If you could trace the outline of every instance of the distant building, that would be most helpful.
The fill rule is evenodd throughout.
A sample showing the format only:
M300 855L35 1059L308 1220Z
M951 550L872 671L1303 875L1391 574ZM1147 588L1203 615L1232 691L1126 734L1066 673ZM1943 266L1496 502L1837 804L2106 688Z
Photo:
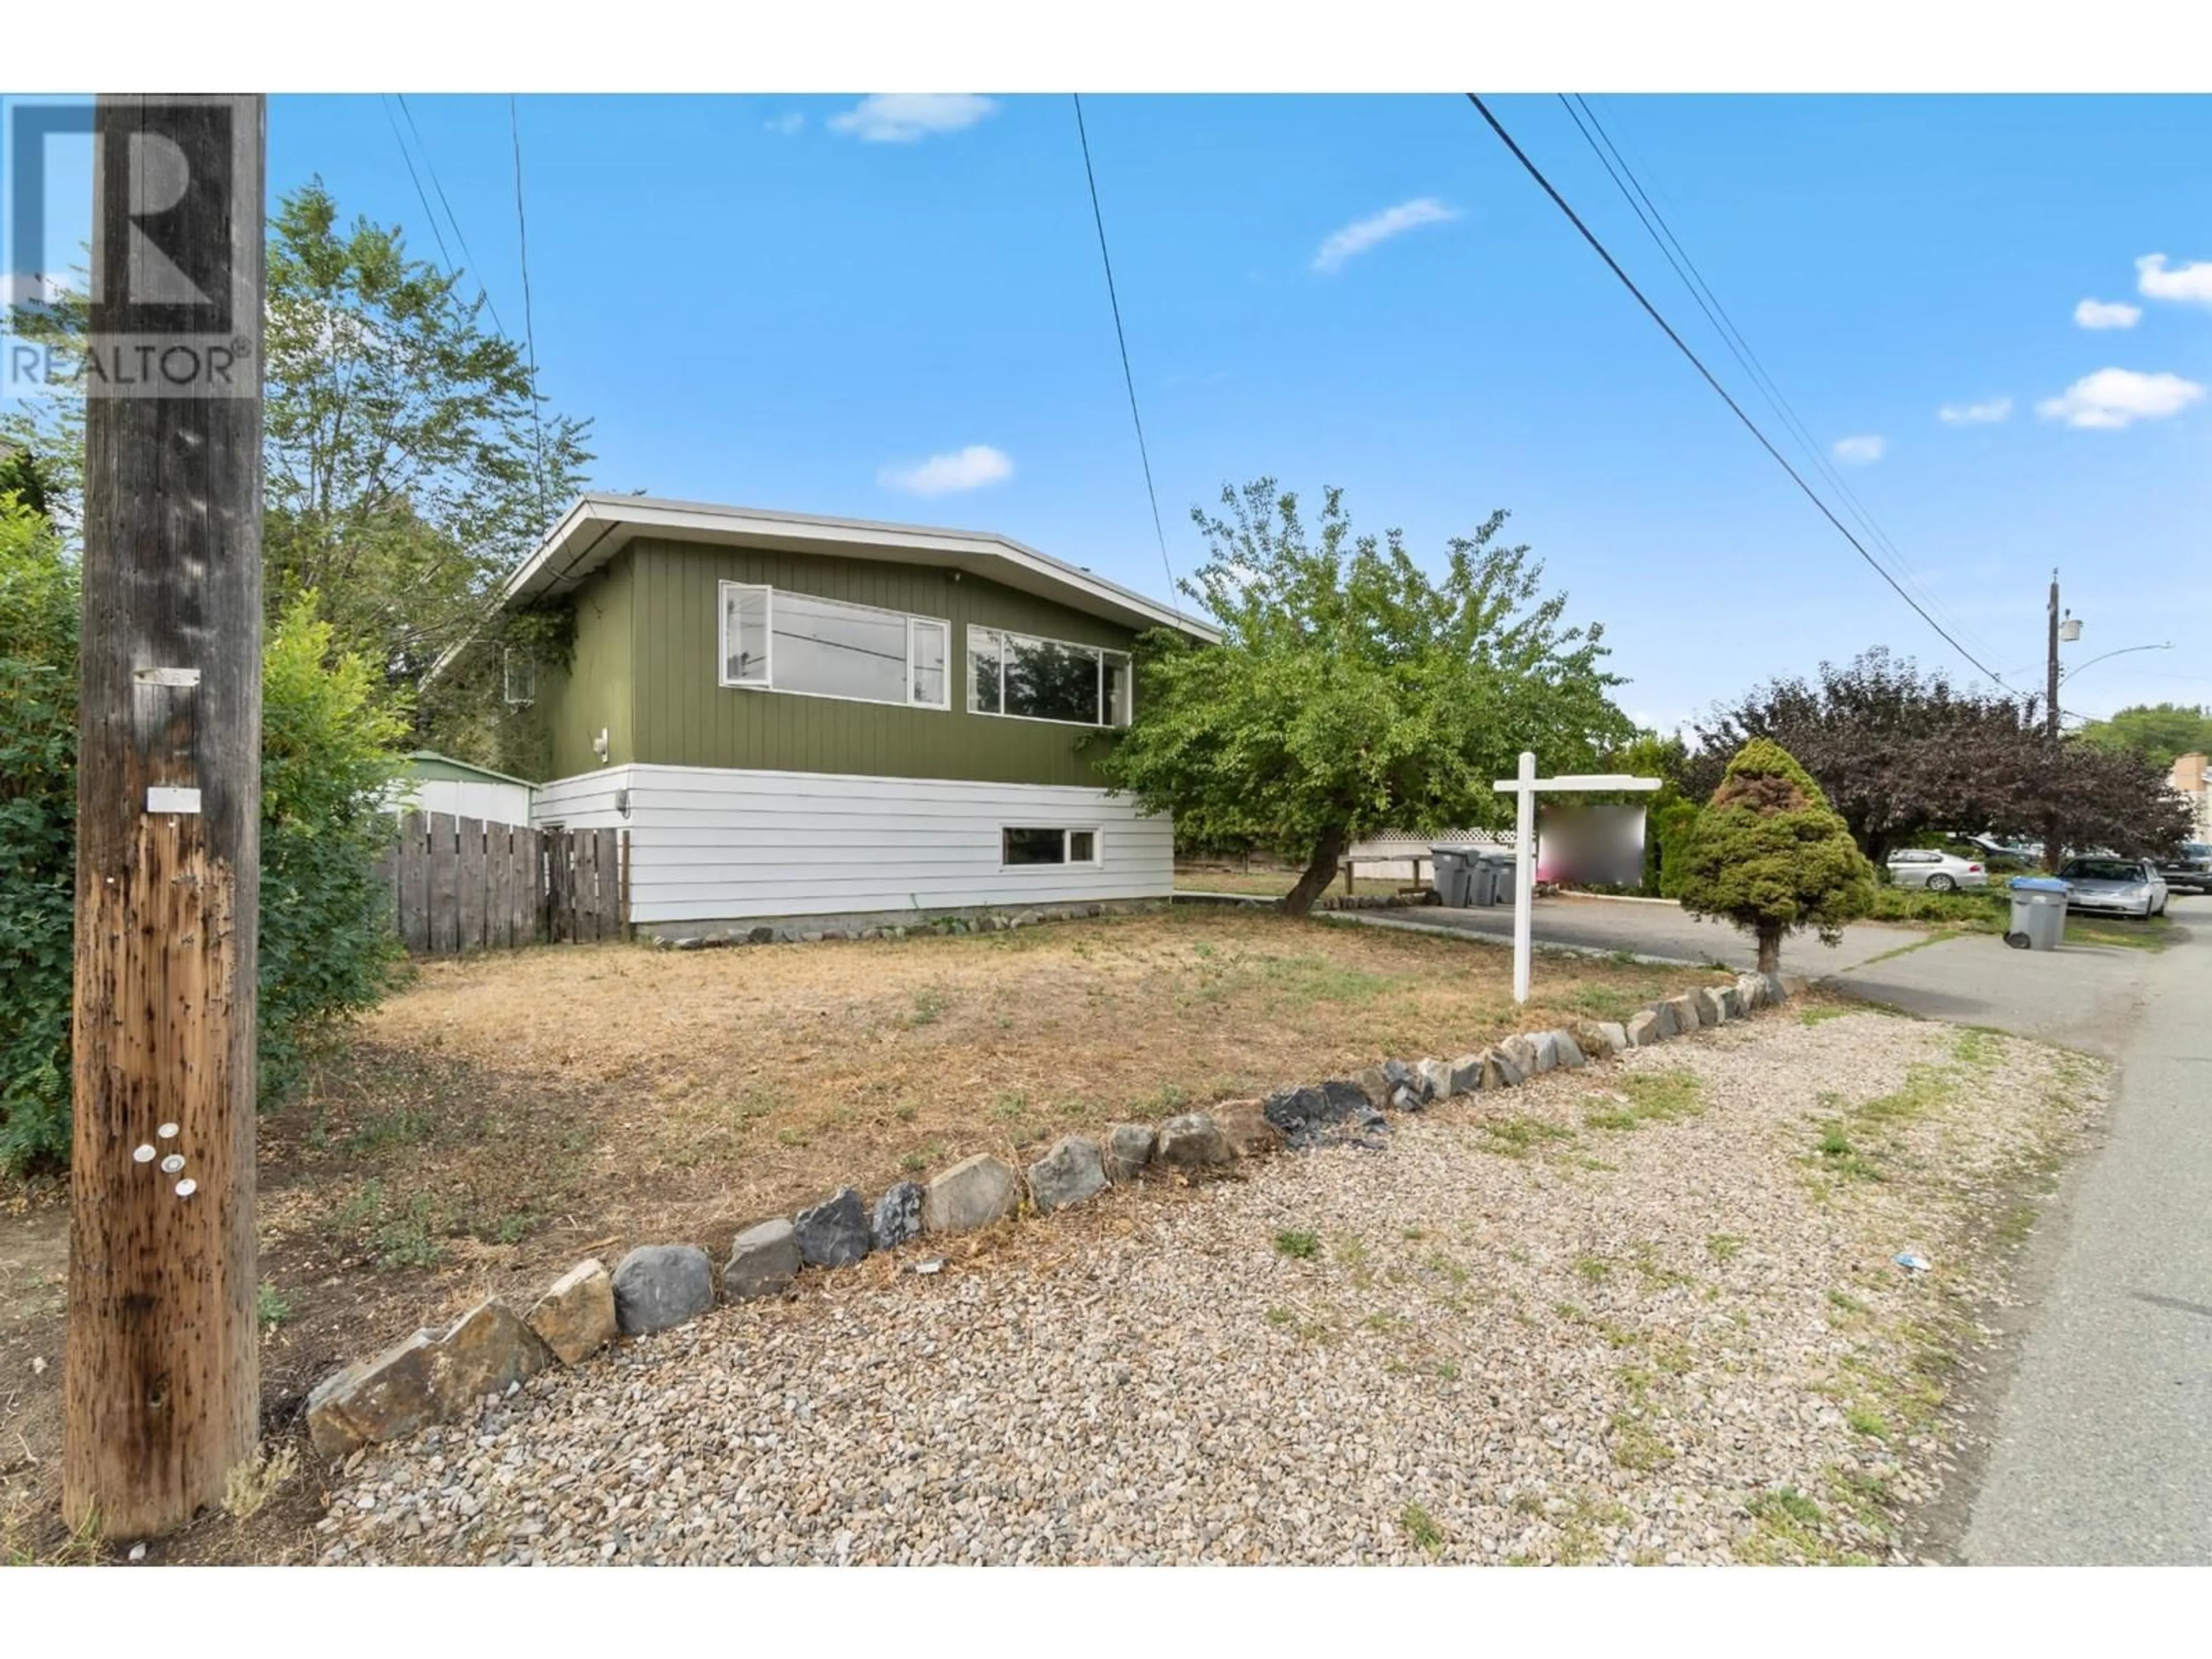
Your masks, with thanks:
M2180 755L2174 762L2169 775L2169 787L2189 800L2193 811L2196 839L2212 842L2212 793L2208 793L2208 756L2203 752Z
M530 824L535 790L531 782L428 750L417 750L404 757L399 776L388 798L394 809L445 813L488 823L526 827Z

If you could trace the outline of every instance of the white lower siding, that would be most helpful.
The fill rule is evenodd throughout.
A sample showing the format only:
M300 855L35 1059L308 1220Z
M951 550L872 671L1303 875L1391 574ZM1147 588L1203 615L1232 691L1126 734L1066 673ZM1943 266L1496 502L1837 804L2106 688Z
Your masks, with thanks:
M1172 821L1139 814L1132 800L1090 787L637 765L617 767L541 786L533 805L536 822L575 828L623 827L630 832L631 921L641 926L777 916L860 914L1167 896L1173 883ZM1042 865L1001 867L1001 830L1009 826L1095 829L1100 857L1095 866ZM618 811L617 791L629 790L629 817Z

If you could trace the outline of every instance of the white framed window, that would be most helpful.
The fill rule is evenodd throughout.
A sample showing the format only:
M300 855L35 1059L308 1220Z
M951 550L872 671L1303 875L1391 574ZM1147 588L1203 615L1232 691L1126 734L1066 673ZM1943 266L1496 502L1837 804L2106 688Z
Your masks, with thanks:
M1089 726L1127 726L1133 703L1131 658L1127 653L970 624L968 632L969 712Z
M950 622L754 584L720 583L720 684L726 687L941 709L948 708Z
M1097 826L1008 826L1002 827L1001 868L1056 866L1097 866L1101 862L1101 836Z
M528 653L505 647L502 650L502 691L504 702L510 706L526 706L534 701L536 694L536 661Z

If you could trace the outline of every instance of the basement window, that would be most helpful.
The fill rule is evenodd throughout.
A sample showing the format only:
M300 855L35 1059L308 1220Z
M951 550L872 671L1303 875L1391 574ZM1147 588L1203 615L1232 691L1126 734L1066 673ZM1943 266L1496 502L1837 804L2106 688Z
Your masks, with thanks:
M1043 865L1095 866L1098 864L1098 831L1094 828L1037 827L1010 827L1002 830L1002 865L1006 867Z

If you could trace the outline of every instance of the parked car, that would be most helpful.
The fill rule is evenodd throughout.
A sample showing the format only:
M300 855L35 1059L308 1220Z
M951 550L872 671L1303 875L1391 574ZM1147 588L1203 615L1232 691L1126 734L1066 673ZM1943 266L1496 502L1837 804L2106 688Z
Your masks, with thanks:
M2187 891L2203 894L2212 893L2212 842L2184 842L2174 856L2156 861L2156 868L2171 891Z
M2068 860L2057 874L2069 884L2068 907L2072 909L2119 915L2146 920L2166 911L2169 890L2154 866L2148 860L2106 857L2087 857Z
M1984 864L1946 852L1926 848L1904 848L1890 854L1886 866L1892 884L1899 888L1920 888L1940 892L1987 887L1988 877Z

